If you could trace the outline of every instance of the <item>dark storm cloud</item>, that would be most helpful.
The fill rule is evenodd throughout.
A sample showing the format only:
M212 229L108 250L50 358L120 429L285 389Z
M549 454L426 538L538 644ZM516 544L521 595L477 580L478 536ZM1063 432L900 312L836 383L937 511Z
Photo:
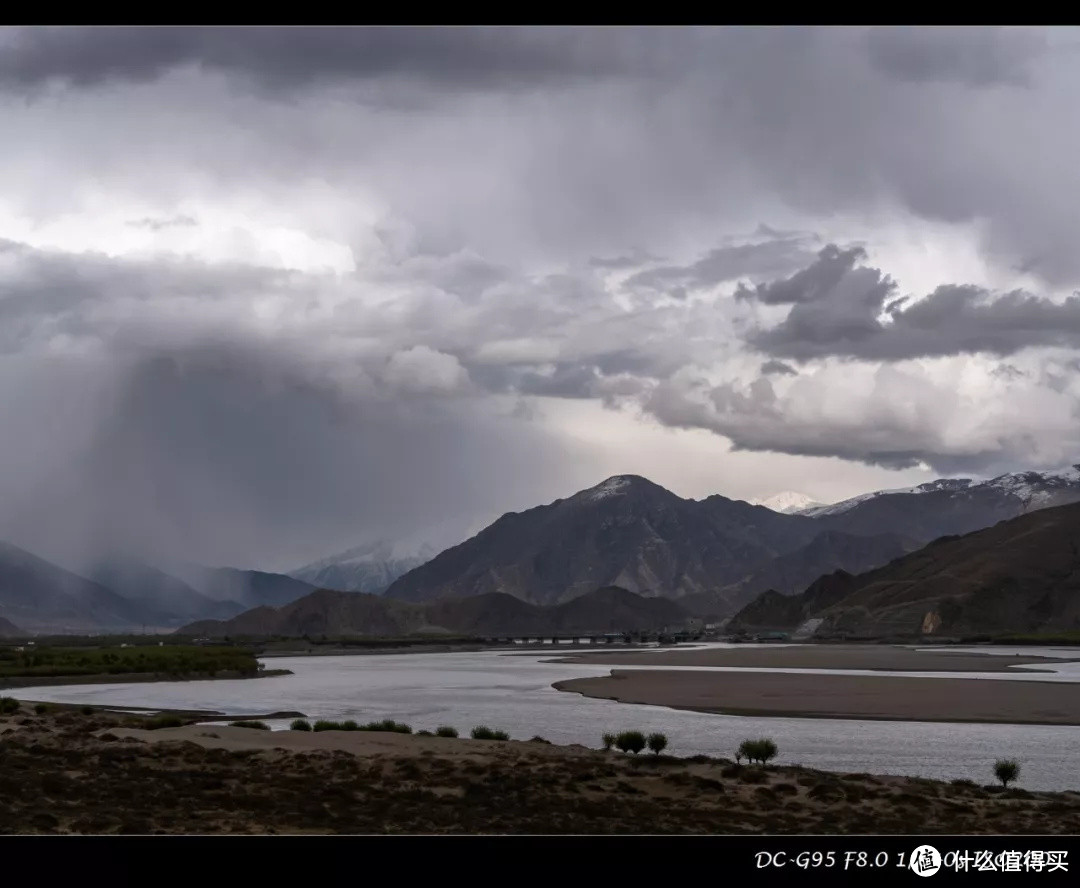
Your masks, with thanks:
M466 405L449 406L430 399L413 403L351 396L316 379L288 353L254 341L225 340L151 352L110 370L113 380L90 439L57 465L38 458L39 478L31 485L6 477L0 533L70 562L117 550L158 558L188 558L205 562L287 567L350 545L367 536L406 537L420 530L439 534L441 523L476 514L490 517L507 503L526 504L541 494L533 482L569 456L558 443L530 425L498 419ZM62 414L30 422L26 412L4 418L19 421L18 436L32 440L75 420ZM473 481L493 471L499 476L500 496ZM6 421L0 440L15 430ZM452 537L436 540L439 545L458 541Z
M183 119L170 155L201 170L215 170L230 187L251 177L256 188L296 175L367 187L422 229L487 252L483 239L517 254L623 258L630 243L667 255L689 223L703 231L771 215L778 205L811 217L889 209L948 224L977 223L988 259L1004 268L1022 265L1057 287L1080 282L1075 209L1067 196L1077 191L1080 135L1072 120L1077 55L1037 33L989 27L868 31L855 28L12 28L0 34L0 81L12 95L58 81L96 89L59 91L59 103L125 98L111 104L113 126L94 126L91 141L115 141L100 151L113 158L129 145L128 134L169 133ZM402 92L411 100L383 120L367 117ZM164 92L185 114L162 117L153 90ZM256 92L223 88L215 74L257 85ZM523 86L536 87L508 103L502 91ZM195 152L210 129L227 136ZM1032 89L995 88L1027 76ZM344 82L358 87L344 94L328 88ZM285 90L290 102L265 102ZM139 173L125 161L121 178ZM183 67L182 77L154 83ZM63 126L80 128L78 114ZM82 166L87 151L69 161Z
M644 288L659 290L671 288L702 289L743 277L777 276L798 267L814 255L806 249L805 238L787 236L756 243L721 247L711 251L700 259L687 266L670 265L641 271L628 278L623 284L628 288Z
M916 82L951 81L980 87L998 84L1027 85L1030 81L1030 65L1045 48L1045 40L1035 32L1018 29L923 27L902 27L890 26L871 28L866 35L866 46L872 64L882 72L899 80Z
M787 278L754 287L740 286L737 296L764 304L793 306L785 319L775 326L752 333L748 339L755 347L774 355L805 360L832 356L873 360L902 360L911 358L983 353L1006 356L1031 347L1080 347L1080 295L1057 302L1018 290L999 295L972 285L944 284L917 302L895 298L897 286L882 270L858 264L867 257L861 248L841 249L831 244L822 250L814 263Z
M120 260L91 255L69 255L0 243L0 331L0 454L0 536L71 564L109 551L284 569L346 547L367 536L402 537L427 532L437 545L457 543L466 523L540 500L549 493L541 478L564 473L566 459L591 478L589 458L532 423L503 417L480 400L460 397L468 378L453 356L419 343L406 348L389 340L411 334L384 323L384 339L374 351L350 340L338 321L331 332L319 327L270 331L249 323L252 299L280 298L285 305L309 303L324 281L261 268L216 268L175 260ZM549 381L538 375L518 381L522 389L572 385L568 367ZM361 333L371 334L375 312L354 322ZM498 476L498 485L477 484L475 479Z
M441 87L507 86L636 73L648 68L667 44L683 46L696 40L694 33L675 28L667 34L627 28L405 27L101 27L88 28L60 27L18 29L8 35L7 46L0 51L0 81L19 86L32 86L55 79L86 87L114 81L149 82L178 67L193 65L248 77L270 87L304 86L318 81L374 78L397 75L438 83Z
M762 375L776 374L785 375L798 375L798 371L790 365L778 360L770 360L763 363L760 369Z

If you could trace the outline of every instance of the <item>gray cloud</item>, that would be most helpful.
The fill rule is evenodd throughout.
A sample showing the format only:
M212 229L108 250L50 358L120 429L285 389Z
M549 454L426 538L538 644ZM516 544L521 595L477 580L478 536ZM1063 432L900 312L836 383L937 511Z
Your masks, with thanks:
M804 359L832 356L878 360L899 360L921 357L984 353L1005 357L1029 347L1080 347L1080 296L1071 296L1060 302L1019 291L996 295L979 286L943 284L925 297L912 302L894 298L898 286L879 269L856 264L867 257L861 248L842 250L832 244L822 250L816 261L788 278L751 288L741 285L737 296L769 305L792 305L790 312L780 324L754 333L749 339L756 347L776 356Z
M765 362L761 365L760 373L763 375L775 374L788 375L797 375L798 371L790 365L778 360L773 359Z
M167 28L10 28L0 39L0 80L10 88L6 109L38 124L13 126L18 141L42 133L65 141L88 177L102 179L101 165L124 184L139 176L145 189L168 190L174 181L118 160L126 149L191 172L174 186L185 194L193 176L214 179L207 187L287 189L293 181L323 180L374 195L418 227L418 236L472 247L489 256L622 256L630 243L668 256L689 227L715 231L755 217L777 220L777 228L813 226L813 217L896 211L947 224L978 223L986 258L1003 269L1025 267L1056 287L1080 282L1075 211L1068 197L1080 186L1080 132L1069 113L1078 59L1040 33L1012 29L686 28ZM47 102L23 103L19 94L54 81L95 89L60 91ZM97 114L71 115L74 104L98 109L122 125L101 127ZM383 101L408 80L408 101L387 110ZM983 89L1027 76L1031 89ZM222 88L222 78L259 86L257 92ZM51 191L48 180L30 184L39 205ZM35 161L46 165L65 154L53 152ZM357 86L339 95L337 83ZM529 85L528 94L502 94Z
M871 28L866 35L866 46L872 64L888 76L910 82L951 81L981 87L1000 84L1029 85L1031 65L1045 49L1045 39L1036 31L1021 29L921 27L890 27Z
M194 227L199 224L195 218L187 215L179 214L171 217L163 218L148 217L129 221L127 225L134 228L144 228L155 232L170 228L185 227Z
M590 480L591 453L558 460L566 440L545 429L545 410L585 415L586 406L540 399L590 399L670 426L709 430L745 450L832 456L839 477L855 462L945 469L1032 465L1080 448L1074 414L1080 394L1068 354L1077 347L1078 217L1080 130L1073 108L1080 61L1055 34L993 29L491 29L37 28L0 30L0 239L0 364L0 536L23 532L45 540L55 514L72 507L65 536L134 534L146 546L173 542L191 557L319 556L378 525L414 530L436 514L484 513L544 500ZM195 256L116 256L151 244L156 251L180 244ZM749 237L735 237L756 219L770 220ZM394 484L371 474L382 464ZM434 465L458 479L433 478Z
M663 261L661 257L653 255L643 250L634 250L632 254L612 257L590 257L588 264L592 267L608 270L617 270L638 267L649 263Z
M472 382L455 356L419 342L407 323L373 348L347 334L335 341L318 324L268 331L246 321L251 298L305 301L328 282L263 268L209 268L198 263L164 259L133 261L61 254L8 243L0 296L5 348L0 350L0 536L71 564L118 548L150 557L287 568L372 536L426 536L437 544L454 544L471 524L549 496L544 479L565 473L568 460L582 484L598 472L587 449L558 438L526 418L513 418L470 394ZM375 312L355 323L371 331ZM480 477L499 478L498 484L476 484Z
M666 34L630 28L557 28L393 26L363 27L254 26L235 28L195 26L111 27L27 27L11 31L0 55L0 81L27 86L57 79L79 86L92 86L113 81L145 82L159 78L174 69L192 65L242 75L274 88L305 85L330 80L364 79L398 75L451 86L513 86L596 76L637 74L661 61L670 50L684 49L698 40L695 32L677 28Z
M764 241L717 248L691 264L684 266L670 265L644 270L633 275L624 282L626 287L660 290L671 288L703 289L744 277L773 277L797 268L814 255L806 249L806 237L783 235L769 237Z

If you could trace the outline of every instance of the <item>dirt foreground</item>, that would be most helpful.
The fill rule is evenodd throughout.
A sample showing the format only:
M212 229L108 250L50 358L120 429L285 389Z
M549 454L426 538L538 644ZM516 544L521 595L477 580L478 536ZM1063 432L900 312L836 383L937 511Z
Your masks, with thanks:
M1080 834L1080 793L1008 791L904 777L831 774L798 767L741 766L721 758L632 755L532 741L493 742L368 732L275 732L211 725L145 730L130 716L59 709L37 714L27 705L0 722L0 833L269 834L455 833L460 834L774 834Z

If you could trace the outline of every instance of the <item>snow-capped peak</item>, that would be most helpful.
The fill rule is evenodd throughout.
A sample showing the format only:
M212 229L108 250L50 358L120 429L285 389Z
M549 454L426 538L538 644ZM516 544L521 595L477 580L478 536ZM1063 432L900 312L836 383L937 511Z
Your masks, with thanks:
M929 493L944 490L957 490L970 487L977 483L967 477L959 479L939 479L911 487L880 490L855 496L830 505L806 507L799 513L812 517L820 517L842 513L865 501L885 495L903 494L914 495Z
M388 562L420 560L425 562L438 553L427 543L406 543L383 540L376 540L359 545L343 552L332 555L298 569L299 572L307 572L330 566L377 564Z
M612 476L591 489L583 491L583 497L589 501L598 501L613 496L625 494L634 480L634 476L626 475Z
M1008 473L986 480L977 480L969 478L943 478L910 487L877 491L853 497L831 505L805 508L799 513L813 517L820 517L842 513L867 500L885 495L898 494L916 495L948 491L954 492L996 489L1022 500L1028 508L1037 508L1062 503L1062 496L1071 501L1072 494L1080 489L1080 463L1051 471L1039 472L1033 471Z
M822 506L823 504L812 499L807 495L793 491L783 491L765 499L760 500L756 503L779 513L794 514L806 509Z

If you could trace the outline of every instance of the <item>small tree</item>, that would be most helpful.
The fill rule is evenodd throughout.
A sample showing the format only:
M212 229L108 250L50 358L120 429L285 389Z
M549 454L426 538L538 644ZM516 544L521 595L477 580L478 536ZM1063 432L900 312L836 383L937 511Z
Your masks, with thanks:
M1004 789L1008 787L1008 783L1017 779L1020 772L1020 765L1015 759L1002 759L995 762L994 767L994 775L1001 781Z
M615 745L616 739L616 735L612 733L604 733L602 736L603 747L605 751L609 751Z
M743 740L736 754L739 763L744 756L749 762L758 762L764 765L778 754L778 748L774 741L768 738L761 738L754 740Z
M763 766L769 761L777 756L778 752L778 748L775 742L768 738L763 738L758 741L759 745L759 751L758 758Z
M631 752L636 755L646 747L646 739L644 734L639 731L625 731L616 736L615 746L623 752Z
M741 764L742 759L745 758L752 763L755 759L755 741L747 739L741 743L736 753L736 761Z
M647 743L648 747L655 755L659 755L668 745L668 740L665 734L659 733L650 733L647 738Z

